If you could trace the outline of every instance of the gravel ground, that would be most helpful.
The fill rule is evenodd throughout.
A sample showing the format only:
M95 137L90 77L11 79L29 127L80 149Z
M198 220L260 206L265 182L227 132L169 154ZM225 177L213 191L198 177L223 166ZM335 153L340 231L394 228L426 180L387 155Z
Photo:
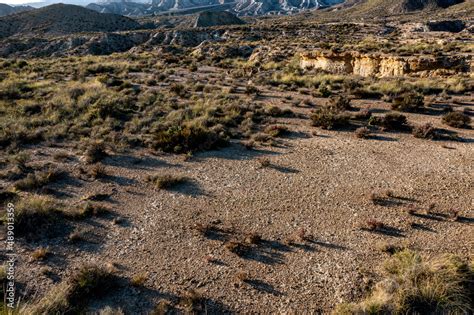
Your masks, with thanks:
M120 275L126 278L145 274L146 280L143 288L117 287L105 299L90 302L93 310L108 305L120 307L128 313L146 313L161 299L175 301L187 290L195 289L206 298L206 311L210 313L236 312L241 313L304 313L327 312L338 303L359 298L376 278L377 265L387 256L377 248L385 242L409 246L427 254L454 253L465 257L473 254L473 192L474 132L470 130L457 130L465 140L461 142L428 141L401 133L383 133L376 139L358 139L350 132L324 131L310 126L306 119L280 119L294 132L275 146L261 146L248 151L236 142L221 150L199 153L186 162L182 157L141 151L117 153L103 161L110 175L106 179L90 182L75 180L57 184L68 203L90 193L112 193L110 200L103 202L115 211L112 215L75 223L74 229L85 231L87 241L76 244L65 244L61 238L49 244L52 256L43 262L31 261L30 254L42 242L19 242L18 280L27 292L41 296L45 290L86 262L102 265L114 263ZM158 190L145 182L147 174L166 174L187 176L191 181L174 190ZM243 240L250 233L259 233L264 240L252 246L240 257L228 250L224 245L227 240ZM441 215L411 215L406 212L409 207L415 207L420 213L431 205L435 204L435 213L446 214L451 208L460 211L461 219L454 222ZM73 149L41 147L32 152L36 159L46 161L56 152ZM381 193L389 190L396 196L382 205L376 205L369 198L370 193ZM387 229L375 233L361 229L370 218L383 222ZM220 230L205 237L195 229L196 224L212 224ZM433 121L440 126L438 116L410 114L409 120L419 122ZM61 165L75 175L81 161L75 160ZM384 110L387 105L379 102L354 102L359 107L371 106ZM261 167L261 158L270 160L270 167ZM244 272L249 281L242 282L237 279ZM294 237L303 234L302 228L307 239L303 240ZM311 109L299 108L299 112L306 113ZM52 272L45 274L46 265ZM286 101L279 97L279 105Z

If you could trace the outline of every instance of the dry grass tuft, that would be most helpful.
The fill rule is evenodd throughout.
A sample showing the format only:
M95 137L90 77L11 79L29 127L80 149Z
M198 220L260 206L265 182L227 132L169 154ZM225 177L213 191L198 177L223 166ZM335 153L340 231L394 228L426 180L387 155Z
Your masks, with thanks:
M86 302L94 298L102 296L109 292L116 282L116 277L99 267L95 266L84 266L74 273L70 277L51 289L43 298L25 309L25 314L39 315L40 314L53 314L74 313L82 313Z
M146 181L151 183L156 187L160 189L170 189L182 184L189 182L189 179L185 177L167 174L163 175L153 175L146 177Z
M48 249L43 247L41 247L32 252L31 256L34 261L45 260L50 253Z
M472 299L472 286L474 279L474 273L473 266L463 262L460 258L453 256L447 256L431 259L423 259L418 253L408 250L404 250L396 253L384 263L382 272L383 280L377 283L368 297L364 300L358 303L343 304L336 307L334 314L469 314L473 312Z

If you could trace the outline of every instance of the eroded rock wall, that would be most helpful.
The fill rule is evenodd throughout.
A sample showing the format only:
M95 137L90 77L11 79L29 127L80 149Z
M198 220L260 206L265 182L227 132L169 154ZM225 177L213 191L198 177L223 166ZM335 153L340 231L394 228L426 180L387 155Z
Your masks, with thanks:
M368 77L372 76L377 77L387 77L408 75L421 76L425 76L449 74L461 72L472 72L472 56L468 55L442 56L420 56L406 57L376 54L363 54L356 52L335 53L329 52L316 52L309 54L302 54L300 65L303 68L314 68L319 69L336 74L350 74Z

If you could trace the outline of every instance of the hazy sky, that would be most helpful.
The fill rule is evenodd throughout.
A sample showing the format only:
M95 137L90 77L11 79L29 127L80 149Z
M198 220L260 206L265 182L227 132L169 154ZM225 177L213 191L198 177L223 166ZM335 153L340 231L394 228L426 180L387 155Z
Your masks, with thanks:
M42 1L40 0L31 0L33 1L27 0L8 0L6 1L5 2L5 3L15 5L27 3L40 2Z

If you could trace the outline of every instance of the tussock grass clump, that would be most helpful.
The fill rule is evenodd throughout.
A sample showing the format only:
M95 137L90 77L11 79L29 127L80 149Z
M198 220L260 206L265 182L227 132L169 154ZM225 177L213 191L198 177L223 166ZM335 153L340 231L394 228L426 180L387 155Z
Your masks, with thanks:
M50 253L48 249L43 247L41 247L32 252L31 256L33 260L37 261L46 259L46 258Z
M313 126L320 127L323 129L337 129L347 127L350 123L350 116L335 109L331 107L326 107L315 110L311 116L312 124Z
M360 127L355 130L355 134L357 138L366 139L367 139L371 137L371 133L369 128L365 127Z
M176 95L181 97L185 97L187 92L186 89L186 88L183 84L179 84L179 83L177 84L172 84L170 87L170 92L174 93Z
M463 262L460 258L453 256L446 256L430 259L424 259L416 252L409 250L403 250L396 253L383 264L382 274L383 280L376 284L371 293L366 299L359 303L342 304L335 309L334 314L468 314L472 312L472 293L474 277L473 265Z
M160 189L170 189L190 181L187 177L165 174L163 175L153 175L146 177L146 181L151 183L156 187Z
M108 272L104 269L96 266L84 266L75 273L55 287L36 303L26 309L26 314L47 314L82 313L86 302L96 297L105 295L114 285L117 279L114 275Z
M15 211L15 231L17 235L22 236L29 234L38 235L45 233L62 218L62 211L58 209L58 207L51 199L40 196L30 196L21 200L16 204Z
M130 282L132 286L139 287L143 286L148 278L146 274L138 274L134 276L133 276Z
M200 292L192 289L187 291L181 296L179 303L187 312L191 313L195 313L199 314L199 313L203 312L204 308L205 300Z
M24 178L15 182L14 187L15 189L20 190L26 191L31 190L38 189L54 181L59 179L64 173L63 171L56 169L52 169L45 171L39 171L34 173L30 173Z
M471 120L471 118L467 115L461 112L457 111L453 111L443 116L443 120L442 118L443 123L449 126L456 128L468 128L470 124Z
M87 147L84 154L85 161L90 164L96 163L108 156L107 152L106 151L106 145L102 142L91 142Z
M71 219L80 220L78 219L83 219L91 217L95 217L100 216L106 214L110 212L110 209L102 205L90 202L86 202L84 205L78 208L73 212L72 213L68 213L68 217Z
M98 163L96 164L95 164L90 168L87 170L88 175L94 179L104 178L108 176L108 172L106 167L102 164Z

